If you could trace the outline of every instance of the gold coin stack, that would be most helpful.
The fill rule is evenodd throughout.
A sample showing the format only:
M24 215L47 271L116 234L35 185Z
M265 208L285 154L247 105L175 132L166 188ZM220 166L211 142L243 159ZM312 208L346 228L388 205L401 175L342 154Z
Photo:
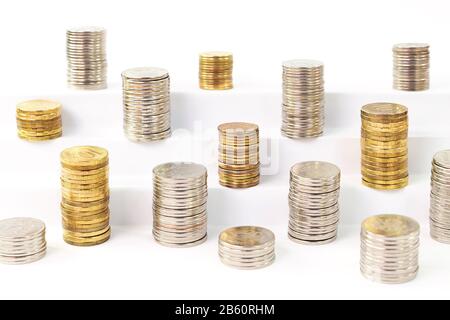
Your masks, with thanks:
M257 125L249 123L234 122L222 124L218 127L219 133L219 181L222 186L233 188L246 188L255 186L259 184L260 178L259 145L259 129Z
M233 57L231 53L227 52L219 52L214 51L210 52L205 52L200 54L199 59L199 84L201 89L210 90L225 90L233 88L233 81L232 77L233 67Z
M417 43L401 43L393 46L393 88L398 90L411 91L420 91L429 89L429 69L430 65L429 48L429 44Z
M129 139L136 142L145 142L165 139L171 136L170 96L170 78L167 70L159 68L144 67L129 69L122 73L123 87L124 132Z
M324 122L324 85L323 72L324 68L322 62L311 60L290 60L283 63L283 93L282 116L282 126L281 131L284 136L294 139L316 137L323 134Z
M407 186L408 182L408 112L407 108L401 105L392 103L374 103L363 106L361 110L361 119L362 123L361 132L361 165L362 181L364 185L376 189L384 190L399 189Z
M66 51L68 63L67 76L68 74L68 84L71 88L92 90L103 89L107 87L107 67L105 41L106 41L106 30L98 27L81 27L79 28L73 28L66 31Z
M404 216L388 214L373 216L368 218L362 223L361 234L361 255L360 266L362 275L368 279L378 282L389 284L397 284L407 282L414 279L418 272L419 238L420 228L418 223L412 219Z
M336 240L339 218L340 169L331 163L315 161L309 161L296 164L291 168L290 177L290 187L289 198L290 214L288 235L291 240L300 244L317 245L327 244Z
M222 262L226 265L240 269L245 269L249 270L262 268L271 265L275 260L275 237L272 231L261 227L247 226L228 228L219 234L219 256Z
M434 155L432 163L431 186L430 220L430 227L431 237L435 240L446 244L450 244L450 150L443 150Z
M17 131L19 138L30 141L41 141L54 139L62 136L61 104L57 102L48 100L30 100L18 104L16 108Z
M153 173L153 234L156 241L163 245L171 247L190 247L198 245L206 241L207 237L207 197L208 193L207 182L207 170L203 165L179 162L180 163L168 163L160 165L154 168Z
M62 223L64 231L63 235L65 242L72 245L81 246L92 246L106 242L110 237L111 232L109 224L109 182L108 151L102 148L91 146L80 146L66 149L61 153L61 160L62 170L61 174L62 196L61 208L62 216Z

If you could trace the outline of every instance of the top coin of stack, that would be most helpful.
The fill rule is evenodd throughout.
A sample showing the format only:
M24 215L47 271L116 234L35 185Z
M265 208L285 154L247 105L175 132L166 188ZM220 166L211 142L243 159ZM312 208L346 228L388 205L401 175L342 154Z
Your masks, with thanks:
M283 63L283 93L282 116L282 134L287 137L294 139L320 136L323 132L324 122L324 94L323 65L321 62L312 60L290 60Z
M361 118L362 122L361 133L361 166L362 180L363 184L372 188L384 190L404 188L408 183L408 109L404 106L392 103L374 103L363 106L361 110Z
M88 89L93 90L106 88L107 84L106 80L107 74L106 47L105 49L106 32L105 29L97 27L81 27L67 30L66 35L66 45L68 64L68 83L69 87L80 89Z
M393 70L393 88L398 90L415 91L425 90L429 89L429 69L430 65L429 58L429 45L421 43L401 43L393 46L393 61L394 65Z
M212 90L224 90L233 88L233 81L232 77L233 67L233 57L231 53L225 52L212 51L210 52L204 52L199 55L199 84L201 89Z
M31 141L37 141L48 140L60 137L62 134L61 104L57 102L48 100L30 100L18 104L16 108L16 113L18 136L23 139Z

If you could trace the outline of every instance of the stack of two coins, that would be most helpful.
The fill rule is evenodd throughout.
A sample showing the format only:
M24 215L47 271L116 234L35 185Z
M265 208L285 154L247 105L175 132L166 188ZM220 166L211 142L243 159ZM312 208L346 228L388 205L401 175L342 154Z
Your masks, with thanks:
M430 229L432 238L440 242L450 244L450 150L444 150L435 154L432 163L431 186L430 220Z
M362 127L361 130L361 165L362 181L364 185L376 189L386 190L404 188L408 183L408 112L407 108L399 104L387 103L374 103L362 107L361 112Z
M245 226L240 227L235 227L224 230L219 236L219 257L224 264L241 269L256 269L265 267L271 265L275 259L275 235L269 230L261 227Z
M402 43L394 45L393 50L393 60L394 64L393 73L393 88L398 90L413 91L427 90L429 87L429 69L430 65L429 48L429 44L415 43Z
M122 73L123 89L124 134L131 140L138 142L144 142L164 139L169 137L171 133L170 102L170 79L167 70L159 68L135 68L126 70Z
M109 183L108 152L102 148L90 146L83 146L79 147L74 147L64 150L61 154L61 162L62 168L61 175L62 197L61 208L64 240L70 244L80 246L90 246L100 244L107 241L110 237L110 232L109 219L110 215L109 208Z
M371 280L383 283L394 284L407 282L415 278L418 272L419 238L420 229L418 223L412 219L404 216L396 215L379 215L368 218L362 223L361 234L361 255L360 266L363 276Z
M218 126L219 134L219 181L221 185L232 188L243 188L252 187L258 185L260 180L259 144L259 129L257 125L248 123L226 123Z
M201 89L212 90L224 90L233 88L233 81L232 77L233 65L233 57L231 53L225 52L205 52L200 54L199 59L199 85Z
M16 108L17 131L20 138L30 141L40 141L54 139L60 137L62 134L61 105L60 103L48 100L30 100L18 104Z
M207 238L207 197L208 193L207 184L207 171L205 167L201 165L192 163L181 163L168 163L160 165L154 168L153 173L153 234L156 241L163 245L173 247L188 247L197 245L203 243Z
M42 221L31 218L12 218L0 221L0 263L9 264L25 264L37 261L46 255L45 225Z
M282 126L281 130L283 135L289 138L297 139L299 138L316 137L322 135L324 124L324 92L323 65L321 62L310 60L291 60L283 63L283 93L282 116Z
M339 209L340 175L340 169L334 165L326 162L311 161L296 164L291 168L289 200L290 212L289 229L288 233L290 239L298 243L305 244L315 244L317 245L329 243L336 239L339 220Z

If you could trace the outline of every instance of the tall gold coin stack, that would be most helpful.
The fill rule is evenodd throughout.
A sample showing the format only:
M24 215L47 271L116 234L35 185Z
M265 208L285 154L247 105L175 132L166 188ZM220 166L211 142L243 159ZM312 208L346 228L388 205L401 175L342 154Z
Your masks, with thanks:
M204 52L199 55L199 85L201 89L210 90L225 90L233 88L233 80L232 76L233 70L233 54L228 52L210 51L212 52Z
M259 129L257 125L249 123L234 122L222 124L218 127L219 133L219 181L222 186L233 188L246 188L255 186L259 184L260 178L259 145Z
M339 218L340 169L331 163L315 161L309 161L296 164L291 168L290 177L290 185L289 200L290 212L289 229L288 234L290 239L297 243L306 244L319 245L329 243L336 240Z
M369 187L382 190L399 189L408 185L408 112L407 108L401 105L392 103L374 103L363 106L361 110L361 119L362 123L361 132L361 166L362 180L363 184Z
M39 141L55 139L62 135L61 104L57 102L48 100L30 100L18 104L16 108L17 131L19 138L30 141Z
M398 90L411 91L420 91L429 89L429 69L430 65L429 48L429 44L417 43L401 43L393 46L393 88Z
M82 27L78 28L73 28L66 31L66 52L68 63L67 75L69 88L84 89L92 90L103 89L107 87L107 71L106 48L105 44L106 40L106 30L98 27Z
M64 231L63 236L65 241L69 244L79 246L92 246L106 242L110 237L111 232L109 224L109 182L108 151L102 148L91 146L80 146L66 149L61 153L61 161L62 169L61 174L62 196L61 208L62 214L62 223Z
M432 163L431 186L430 220L430 230L432 238L442 243L450 244L450 150L444 150L438 152L434 155Z
M324 68L322 62L311 60L290 60L283 63L283 92L282 115L282 126L281 131L284 136L294 139L316 137L323 134L324 122L325 115L324 112L324 83L323 74Z
M126 70L122 73L123 89L124 134L131 140L138 142L145 142L165 139L171 136L170 96L170 78L167 70L159 68L144 67L142 68L134 68Z
M390 284L395 284L407 282L414 279L418 272L419 238L420 228L418 223L412 219L404 216L387 214L374 216L368 218L362 223L361 234L361 255L360 266L363 276L373 281Z
M163 245L173 247L189 247L201 244L207 240L207 197L208 193L207 182L207 169L201 164L179 162L162 164L154 168L153 173L153 234L156 241Z
M226 265L240 269L257 269L269 266L275 261L275 237L272 231L261 227L249 226L242 226L227 229L220 233L219 238L219 256L222 262Z

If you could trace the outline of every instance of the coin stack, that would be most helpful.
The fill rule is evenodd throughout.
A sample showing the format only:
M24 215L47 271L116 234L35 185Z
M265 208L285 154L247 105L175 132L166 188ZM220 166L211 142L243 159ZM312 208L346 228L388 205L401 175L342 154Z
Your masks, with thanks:
M89 146L81 146L65 149L61 154L61 159L62 171L61 175L62 195L62 201L61 205L62 215L62 222L64 231L63 236L65 241L69 244L79 246L92 246L106 242L110 237L111 232L109 224L109 189L108 178L109 174L108 161L108 152L104 148Z
M81 27L67 30L66 35L66 45L68 64L68 85L73 88L93 90L106 88L107 84L107 67L105 43L106 37L106 30L98 27Z
M291 168L290 175L290 186L289 199L290 215L288 235L290 239L297 243L306 244L319 245L329 243L336 239L339 220L339 209L340 175L340 169L331 163L315 161L309 161L296 164Z
M432 238L442 243L450 244L450 150L443 150L434 155L432 163L431 186L430 220L430 229Z
M45 224L40 220L32 218L11 218L0 221L0 263L9 264L25 264L34 262L44 257L46 253Z
M179 162L162 164L154 168L153 173L153 234L156 241L163 245L171 247L189 247L201 244L207 240L207 197L208 193L207 182L207 171L205 167L199 164Z
M232 77L233 67L233 57L231 53L227 52L217 52L205 52L200 54L199 59L199 84L201 89L212 90L225 90L233 88L233 81Z
M219 236L219 256L222 262L229 266L241 269L257 269L269 266L275 261L275 237L272 231L261 227L249 226L241 226L227 229L221 232Z
M222 124L218 127L219 133L219 181L222 186L233 188L246 188L255 186L259 184L260 178L259 145L259 129L257 124L235 122Z
M128 69L122 73L123 89L123 98L124 128L125 134L130 140L138 142L145 142L165 139L171 136L170 98L170 78L167 70L159 68L145 67Z
M383 283L392 284L397 284L407 282L414 279L418 272L419 235L420 231L419 224L412 219L404 216L387 214L374 216L368 218L362 223L361 234L361 255L360 266L363 276L371 280Z
M48 100L30 100L18 104L16 108L17 131L19 138L30 141L41 141L54 139L60 137L62 134L61 104L57 102Z
M384 190L399 189L407 186L408 182L408 112L407 108L401 105L392 103L374 103L363 106L361 110L361 119L362 123L361 134L361 165L362 181L364 185L376 189Z
M430 64L429 49L429 45L421 43L401 43L393 46L393 61L394 65L393 70L393 88L398 90L411 91L429 90L429 68Z
M324 122L324 81L323 76L324 68L322 62L311 60L290 60L283 63L283 93L282 116L282 126L281 130L283 135L289 138L295 139L313 137L319 136L323 134Z

